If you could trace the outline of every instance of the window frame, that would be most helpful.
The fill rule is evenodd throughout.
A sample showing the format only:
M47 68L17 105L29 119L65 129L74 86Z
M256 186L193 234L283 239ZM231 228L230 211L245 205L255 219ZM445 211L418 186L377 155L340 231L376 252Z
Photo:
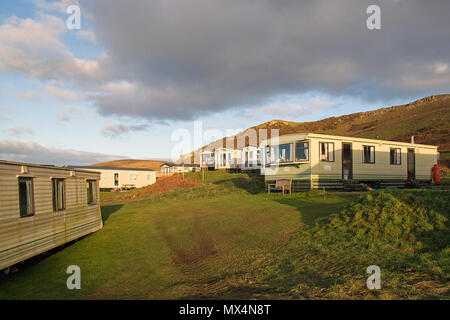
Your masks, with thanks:
M400 165L402 164L401 149L400 147L391 147L390 150L390 165ZM392 163L391 152L395 150L399 150L399 163ZM397 158L394 155L394 162L395 162Z
M293 142L286 142L288 143L283 143L276 145L272 145L270 146L271 154L271 164L275 164L280 165L292 163L294 162L294 147L295 143ZM273 152L274 148L275 147L279 148L276 156L277 159L280 159L280 150L281 150L280 146L284 146L285 145L290 145L289 149L290 155L290 159L291 160L282 162L280 161L275 161L275 152ZM272 163L272 159L273 157L273 161Z
M36 211L35 207L34 190L34 177L20 176L17 179L17 188L19 207L19 214L20 218L23 218L35 216ZM32 182L30 183L31 189L31 201L32 212L25 215L22 215L21 211L20 190L20 180L29 180ZM28 196L28 191L27 194Z
M51 179L52 183L52 197L53 211L55 212L62 211L66 210L66 194L65 179L63 178L53 178ZM58 181L62 181L63 182L62 193L62 207L63 208L59 209L58 204L58 198L57 189Z
M335 143L333 142L319 141L319 161L322 162L335 162ZM333 160L325 159L321 159L322 154L322 150L321 145L323 144L332 144L333 146L333 153L332 151L333 156ZM327 158L328 158L329 153L328 151Z
M362 156L362 163L365 164L375 164L376 162L376 150L374 145L363 145ZM373 162L370 162L370 156L368 162L365 161L364 151L365 147L373 148Z
M310 140L296 140L294 144L294 163L305 163L310 161L310 148L311 144ZM308 151L307 154L307 159L305 160L299 160L296 158L297 144L300 143L307 143L308 147L306 148ZM305 148L298 148L301 149L305 149Z

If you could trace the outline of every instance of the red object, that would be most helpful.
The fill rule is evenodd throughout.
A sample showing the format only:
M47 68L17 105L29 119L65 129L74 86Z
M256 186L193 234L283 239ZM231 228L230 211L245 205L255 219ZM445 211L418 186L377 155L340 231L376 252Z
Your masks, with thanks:
M440 183L440 177L439 166L436 164L435 164L432 169L433 175L433 181L436 183Z

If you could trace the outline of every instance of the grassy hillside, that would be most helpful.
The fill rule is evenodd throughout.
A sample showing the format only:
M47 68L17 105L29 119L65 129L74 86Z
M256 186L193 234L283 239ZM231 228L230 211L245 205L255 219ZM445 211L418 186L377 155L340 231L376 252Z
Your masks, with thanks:
M130 159L126 159L124 160L118 160L106 162L99 163L90 165L90 166L95 167L114 167L129 168L133 168L150 169L159 171L160 169L160 165L164 163L164 161L152 160L140 160Z
M248 129L267 129L269 133L271 129L279 129L279 135L286 134L308 132L389 140L404 142L410 142L411 136L415 135L415 143L438 145L440 151L450 151L450 94L442 94L428 97L403 105L388 107L372 111L356 113L310 122L301 122L273 120ZM234 136L244 135L246 130ZM222 143L219 139L217 142Z
M317 192L308 192L284 196L264 193L260 176L207 171L204 183L197 172L185 175L199 184L188 189L146 194L141 197L123 200L116 198L102 203L103 229L78 241L51 255L20 267L20 271L0 279L0 299L179 299L183 298L262 299L311 299L448 298L449 251L448 192L418 191L382 191L362 196L354 194L321 194ZM382 273L382 289L370 291L366 287L366 267L373 264L379 265ZM73 264L81 267L81 290L66 290L66 267ZM109 198L112 194L101 194Z

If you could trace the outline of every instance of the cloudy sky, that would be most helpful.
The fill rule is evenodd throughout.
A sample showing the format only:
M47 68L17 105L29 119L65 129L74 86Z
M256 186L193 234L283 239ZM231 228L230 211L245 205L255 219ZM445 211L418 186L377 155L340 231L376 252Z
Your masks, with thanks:
M203 130L215 128L218 134L241 129L272 119L307 121L405 103L427 95L450 92L450 1L391 0L384 1L210 0L131 0L125 1L91 0L86 1L2 0L0 4L0 159L59 164L82 164L127 157L136 158L170 158L176 141L172 141L173 133L180 129L194 130L194 121L201 121ZM381 8L381 30L370 30L366 27L367 7L375 3ZM67 29L67 7L73 4L79 5L81 14L81 29Z

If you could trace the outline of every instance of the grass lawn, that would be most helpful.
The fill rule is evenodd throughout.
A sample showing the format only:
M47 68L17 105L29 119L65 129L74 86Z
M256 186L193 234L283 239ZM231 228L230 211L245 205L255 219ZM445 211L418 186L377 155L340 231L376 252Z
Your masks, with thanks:
M441 151L440 154L440 159L443 160L450 159L450 151Z
M339 226L339 213L351 203L359 203L360 196L353 194L322 194L315 192L287 195L266 194L261 191L262 183L259 176L213 172L207 173L205 182L193 188L149 195L138 199L104 201L102 205L104 229L83 238L37 262L26 263L18 272L0 279L0 299L174 299L189 298L253 299L357 298L443 298L448 291L445 265L448 261L448 238L441 239L439 251L434 251L418 262L414 254L405 256L405 252L420 250L406 245L402 248L383 248L392 260L378 259L368 244L345 239L346 230L333 231L329 226ZM365 289L366 267L370 264L378 264L386 274L386 289L376 292ZM77 264L81 269L81 290L67 290L66 285L66 267ZM332 239L327 232L344 235ZM199 174L189 174L189 178L200 179ZM448 225L443 221L443 229L448 233ZM422 287L415 287L414 283L422 283ZM443 194L444 201L448 198L448 194ZM399 264L405 268L396 270Z

